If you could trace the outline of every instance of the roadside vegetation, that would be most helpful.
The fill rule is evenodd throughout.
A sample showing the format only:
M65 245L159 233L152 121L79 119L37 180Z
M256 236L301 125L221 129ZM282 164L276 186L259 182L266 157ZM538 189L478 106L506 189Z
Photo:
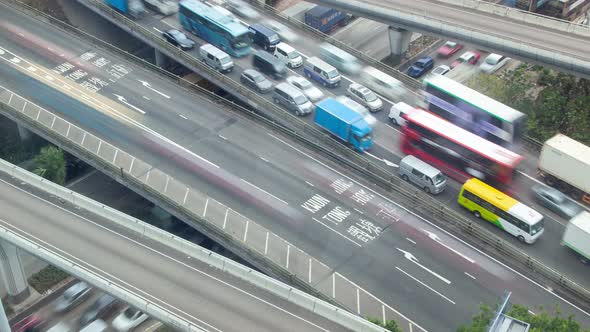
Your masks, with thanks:
M51 265L47 266L31 276L28 280L29 285L37 291L38 293L42 294L68 277L69 275L65 272Z
M587 108L590 103L590 81L585 79L547 69L540 66L534 66L523 64L512 70L506 71L500 76L480 74L473 77L467 84L474 89L481 92L498 101L527 114L528 135L542 142L559 132L564 134L587 145L590 145L590 113Z

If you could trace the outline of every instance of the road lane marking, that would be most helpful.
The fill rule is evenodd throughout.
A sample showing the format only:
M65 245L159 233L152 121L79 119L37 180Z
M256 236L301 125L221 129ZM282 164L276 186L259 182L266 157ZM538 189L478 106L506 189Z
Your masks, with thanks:
M410 242L414 244L416 244L416 241L415 241L411 239L406 237L405 239Z
M178 116L186 120L187 120L189 119L185 116L181 114L177 114L180 115Z
M152 27L154 30L161 34L164 33L162 31L155 27Z
M327 228L331 230L345 239L358 246L358 247L362 247L363 246L359 244L354 241L341 233L333 228L327 225L316 218L314 217L312 217L313 220L319 223Z
M300 320L323 331L329 332L329 331L302 317L288 311L253 294L239 288L227 282L208 273L161 252L157 250L104 226L94 222L65 208L48 201L41 197L37 196L11 184L0 178L0 181L27 195L33 197L69 214L70 214L95 226L122 238L154 253L196 272L236 291L252 298L275 309ZM181 310L166 302L161 300L114 276L73 255L66 252L20 229L1 219L0 221L12 228L17 230L49 246L62 253L88 265L96 270L101 272L127 285L148 296L166 304L193 319L209 326L217 331L221 331L213 326ZM142 297L136 294L137 297ZM248 281L241 279L245 282Z
M151 90L167 99L168 99L172 98L168 95L152 87L150 83L146 81L140 80L138 80L143 86L150 90Z
M444 243L442 241L436 234L425 229L421 230L428 235L428 237L442 246L447 249L461 257L465 259L471 263L475 263L475 261L464 254L453 248L452 248Z
M114 97L115 95L119 101L124 104L130 107L140 113L144 115L146 114L146 112L139 108L127 102L126 98L120 95L116 94L113 93Z
M143 98L147 100L150 101L151 99L147 97L142 95L142 99Z
M259 190L276 199L280 201L286 205L290 205L284 200L283 200L272 194L267 191L266 191L251 183L241 178L240 179L240 180L253 187Z
M421 264L417 258L411 253L407 251L405 251L399 248L395 248L404 254L404 257L413 263L427 272L428 272L442 281L448 284L451 284L451 281L445 278L433 271L429 269L425 266Z
M472 275L466 272L463 273L474 280L477 280L475 279L477 278Z
M314 184L311 183L307 181L305 181L307 184L313 187L315 187Z
M453 304L457 304L456 303L444 295L434 289L418 279L408 273L402 269L396 266L395 267L395 268L404 274L420 284L430 290L444 299L448 301Z

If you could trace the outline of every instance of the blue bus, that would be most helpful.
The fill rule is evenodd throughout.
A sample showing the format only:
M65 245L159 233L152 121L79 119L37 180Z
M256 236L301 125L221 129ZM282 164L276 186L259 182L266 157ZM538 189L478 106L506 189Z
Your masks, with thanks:
M197 0L184 0L179 3L179 16L180 22L185 29L208 42L220 48L229 54L236 57L241 57L250 54L252 41L250 32L248 27L236 20L233 16L229 16L222 11L210 5Z

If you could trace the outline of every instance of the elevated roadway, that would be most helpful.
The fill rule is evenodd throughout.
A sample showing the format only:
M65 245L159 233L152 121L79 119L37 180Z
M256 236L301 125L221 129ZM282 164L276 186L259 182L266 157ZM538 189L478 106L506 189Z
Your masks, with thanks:
M37 255L48 252L73 263L73 270L84 270L104 280L109 286L105 291L111 291L111 287L125 290L159 308L188 322L198 331L348 331L344 327L316 315L265 290L193 258L165 243L158 242L124 227L119 223L82 208L56 200L53 194L39 190L19 179L15 179L2 172L0 176L0 199L2 206L0 213L0 225L3 237L6 231L28 242L39 250L30 253Z
M575 313L584 321L586 314L527 278L413 214L380 193L364 179L353 179L344 175L345 169L269 130L199 95L194 94L119 57L45 25L40 24L7 9L3 19L11 23L28 22L27 27L46 40L70 52L67 59L53 60L47 48L27 47L6 37L1 40L4 51L0 73L4 87L30 97L35 103L84 128L101 139L167 173L192 188L197 188L287 240L327 265L331 272L338 272L397 309L397 321L407 330L452 331L477 311L480 303L494 303L506 288L513 290L518 301L532 307L541 303L549 307L558 302L565 313ZM348 293L340 279L324 289L324 282L334 274L314 276L310 273L310 282L332 296L344 294L351 297L336 299L366 311L365 299ZM77 61L92 75L75 78ZM204 168L223 173L223 180L202 174ZM95 75L109 84L94 89L98 81L89 79ZM151 172L138 170L146 181ZM66 61L75 67L62 71ZM284 254L268 251L269 256ZM247 233L252 234L255 229L253 225Z
M481 1L438 1L422 0L414 1L392 0L312 0L312 2L326 6L340 9L350 13L397 27L443 37L472 44L487 50L521 59L525 61L546 65L586 77L590 76L590 27L576 24Z

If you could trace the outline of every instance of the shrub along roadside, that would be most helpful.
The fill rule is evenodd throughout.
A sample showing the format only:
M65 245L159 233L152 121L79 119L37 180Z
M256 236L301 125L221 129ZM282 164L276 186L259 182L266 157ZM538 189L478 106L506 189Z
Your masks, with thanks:
M28 280L30 286L35 289L38 293L42 294L55 285L67 278L69 274L51 265L49 265L38 272L32 275Z

